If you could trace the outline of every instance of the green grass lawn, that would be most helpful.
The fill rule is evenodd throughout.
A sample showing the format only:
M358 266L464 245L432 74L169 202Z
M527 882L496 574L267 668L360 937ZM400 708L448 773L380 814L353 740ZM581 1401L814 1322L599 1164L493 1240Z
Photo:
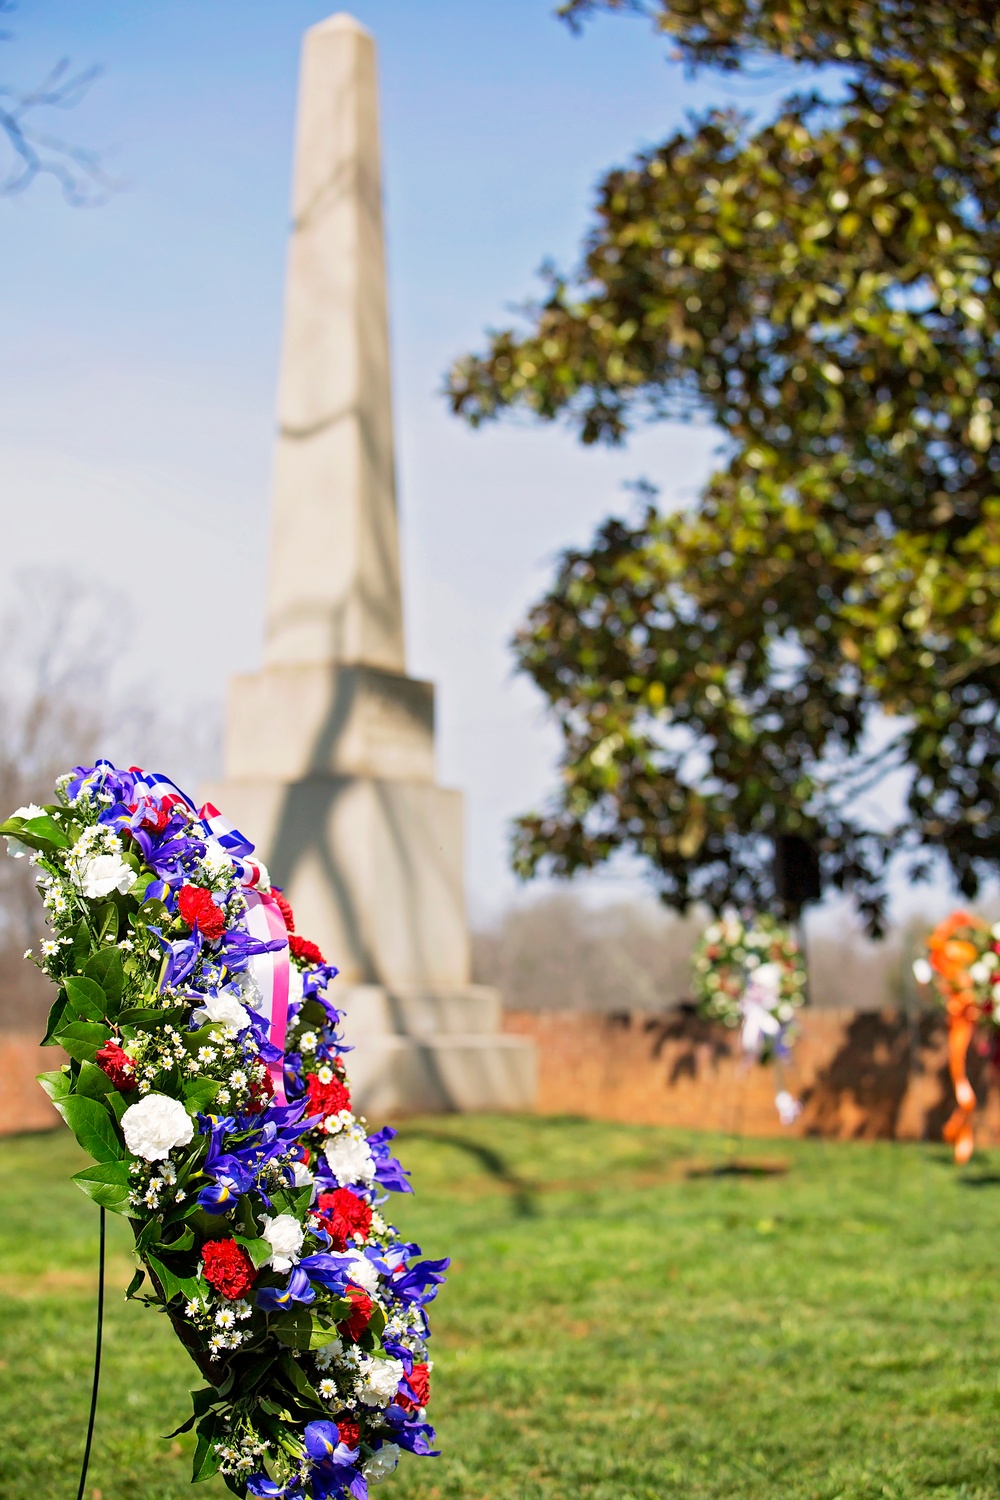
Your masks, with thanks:
M400 1148L419 1192L398 1204L397 1220L431 1255L452 1254L452 1278L436 1305L433 1413L444 1455L438 1460L408 1459L380 1491L386 1500L657 1500L661 1497L964 1497L994 1497L1000 1489L1000 1177L985 1154L959 1173L940 1147L787 1142L743 1143L743 1157L788 1166L784 1175L719 1173L728 1149L719 1138L580 1121L480 1118L411 1121L402 1128ZM7 1500L74 1500L86 1417L93 1339L97 1210L67 1181L79 1154L68 1134L0 1141L0 1494ZM199 1383L161 1317L121 1298L131 1270L125 1225L111 1217L104 1380L88 1494L107 1500L171 1500L189 1493L190 1439L160 1440L187 1415L186 1387ZM228 1492L215 1480L200 1490L206 1500Z

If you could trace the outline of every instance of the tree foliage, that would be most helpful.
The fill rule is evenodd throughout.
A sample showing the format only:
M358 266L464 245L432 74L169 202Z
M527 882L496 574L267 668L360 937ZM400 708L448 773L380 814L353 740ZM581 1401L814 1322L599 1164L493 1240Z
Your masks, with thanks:
M564 732L562 788L549 810L519 820L514 859L521 873L589 868L623 847L648 858L666 901L770 902L769 835L784 829L818 838L827 880L851 888L877 927L890 855L904 850L914 876L941 850L966 895L1000 859L997 757L1000 750L1000 8L986 0L655 0L568 0L561 13L577 23L596 10L644 11L690 63L738 69L760 53L825 69L764 124L715 110L603 179L581 268L572 278L553 274L525 329L494 332L484 353L458 361L448 383L453 408L475 426L515 407L573 423L584 442L620 442L639 418L706 414L724 433L723 461L692 510L606 523L588 550L569 553L515 643L520 663L549 698ZM871 816L894 772L905 791L905 817Z

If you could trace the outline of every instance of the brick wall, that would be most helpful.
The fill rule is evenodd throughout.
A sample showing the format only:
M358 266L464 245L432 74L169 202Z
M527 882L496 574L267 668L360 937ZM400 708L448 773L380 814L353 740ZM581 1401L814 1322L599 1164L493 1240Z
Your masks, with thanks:
M610 1015L552 1011L505 1013L504 1030L534 1039L538 1049L539 1112L767 1136L784 1134L774 1107L775 1069L742 1066L735 1033L683 1013ZM792 1063L785 1069L783 1083L803 1101L804 1110L792 1133L840 1138L937 1139L954 1103L947 1069L945 1020L936 1014L925 1015L912 1025L897 1011L867 1013L819 1010L803 1013ZM34 1077L60 1064L58 1049L40 1049L35 1034L0 1031L0 1135L52 1128L59 1119ZM992 1070L973 1048L970 1054L970 1078L983 1105L976 1122L978 1144L1000 1144L1000 1090L990 1086Z
M504 1029L534 1039L539 1053L539 1112L766 1136L784 1134L773 1103L778 1084L774 1067L745 1066L739 1056L736 1033L686 1013L602 1015L552 1011L506 1013ZM792 1062L784 1070L782 1082L805 1106L791 1133L839 1138L938 1139L954 1103L947 1067L944 1017L928 1013L911 1023L899 1012L860 1013L819 1009L803 1013ZM979 1144L1000 1143L1000 1090L989 1087L991 1069L972 1048L969 1075L983 1105L976 1123Z
M65 1059L65 1054L55 1047L41 1048L38 1044L38 1034L0 1030L0 1136L54 1128L59 1122L59 1116L36 1080L37 1073L58 1068Z

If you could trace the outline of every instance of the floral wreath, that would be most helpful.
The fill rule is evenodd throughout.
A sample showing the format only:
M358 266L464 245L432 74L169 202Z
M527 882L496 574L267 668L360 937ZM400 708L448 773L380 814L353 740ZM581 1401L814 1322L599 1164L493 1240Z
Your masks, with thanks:
M913 966L916 979L923 985L933 984L947 1015L949 1067L956 1098L956 1109L943 1128L944 1139L954 1144L956 1162L963 1164L971 1158L974 1148L973 1117L977 1101L967 1075L968 1049L977 1028L988 1028L983 1050L991 1051L995 1063L1000 1056L1000 923L990 927L982 918L962 910L952 913L933 930L927 940L927 959L918 959Z
M799 946L791 932L766 913L746 920L729 913L711 924L704 932L693 954L693 988L699 1014L734 1029L739 1026L741 1047L747 1060L788 1062L795 1035L794 1019L805 998L806 974ZM802 1109L800 1104L786 1089L780 1088L774 1100L783 1124L792 1124Z
M193 1480L221 1473L230 1490L241 1496L366 1500L368 1486L394 1470L401 1450L431 1455L427 1306L443 1280L448 1260L424 1260L382 1215L386 1191L411 1191L405 1171L390 1153L391 1127L371 1134L352 1112L336 1011L325 992L337 971L295 928L292 912L245 840L208 804L199 811L167 778L103 761L59 778L53 805L23 807L0 827L15 858L30 854L52 934L42 944L39 965L59 988L43 1041L61 1046L72 1060L39 1080L93 1163L72 1179L100 1206L130 1219L139 1265L127 1293L162 1311L207 1383L193 1394L193 1415L176 1432L197 1428Z

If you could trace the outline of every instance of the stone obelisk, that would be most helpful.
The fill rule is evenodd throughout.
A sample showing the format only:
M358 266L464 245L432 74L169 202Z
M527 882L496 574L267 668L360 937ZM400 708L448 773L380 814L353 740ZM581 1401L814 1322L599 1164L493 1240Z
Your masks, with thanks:
M274 479L263 671L232 680L228 705L224 781L206 793L254 841L295 909L297 924L341 970L336 1002L345 1008L357 1105L375 1110L530 1108L534 1097L534 1053L525 1041L499 1033L500 996L472 983L464 899L462 795L434 783L434 686L406 676L397 519L374 42L354 18L339 13L306 32L302 54Z

